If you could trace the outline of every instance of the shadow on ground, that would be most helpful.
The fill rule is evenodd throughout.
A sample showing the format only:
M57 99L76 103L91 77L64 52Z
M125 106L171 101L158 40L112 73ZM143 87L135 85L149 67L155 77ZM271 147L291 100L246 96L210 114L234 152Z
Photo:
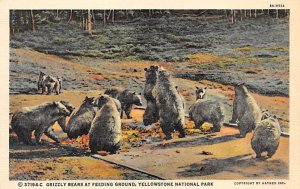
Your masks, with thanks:
M163 149L171 148L175 148L192 147L196 147L216 144L233 140L238 139L236 138L240 135L236 134L233 134L235 135L227 135L218 137L214 137L210 135L202 136L204 135L202 135L197 138L192 138L187 140L183 140L177 141L171 143L159 144L155 146L152 147L152 149L158 149L165 148Z
M83 151L76 148L64 145L65 146L60 146L53 143L45 142L45 140L42 144L38 145L24 145L22 142L18 141L17 137L13 136L10 136L9 141L9 148L10 150L9 155L10 159L23 159L44 158L62 157L69 156L78 156L76 157L89 155L89 153Z
M199 163L194 163L184 167L179 168L185 168L185 170L177 173L178 176L187 177L191 177L211 175L223 172L228 172L240 174L245 177L254 178L260 178L270 176L280 176L285 177L288 173L288 166L283 161L279 160L275 160L257 159L250 156L252 154L245 154L241 155L223 159L209 158L204 160Z

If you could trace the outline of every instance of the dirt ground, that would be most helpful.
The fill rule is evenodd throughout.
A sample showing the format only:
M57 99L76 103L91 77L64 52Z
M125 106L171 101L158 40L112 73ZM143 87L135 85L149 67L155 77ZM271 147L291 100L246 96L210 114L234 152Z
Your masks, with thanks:
M166 179L259 179L288 179L289 151L289 138L281 137L280 141L280 145L275 155L270 159L256 159L250 144L252 134L248 134L246 138L237 138L238 130L234 128L222 127L221 133L203 133L198 130L191 129L187 129L188 136L182 140L177 137L170 141L162 140L163 134L152 126L148 128L149 134L144 137L137 132L141 131L130 125L139 125L143 111L135 109L132 113L133 119L129 120L123 120L122 126L123 130L123 145L120 151L114 155L109 155L99 152L102 158L141 169L149 172ZM109 164L105 162L91 158L87 145L87 141L82 137L76 140L69 141L56 123L54 127L55 132L63 141L58 145L44 136L44 144L35 146L25 146L18 142L14 134L10 134L10 179L15 180L43 180L48 179L52 180L65 179L156 179L150 176Z
M118 154L110 155L99 152L106 159L115 161L145 170L167 179L287 179L289 171L289 138L281 137L279 149L271 159L254 159L255 155L251 148L250 142L252 134L248 134L246 138L237 138L238 129L223 127L220 133L211 133L193 129L193 123L187 121L186 126L187 137L183 139L176 137L170 141L163 140L163 135L157 124L147 127L143 127L142 120L143 110L134 109L132 113L133 119L122 119L123 144ZM22 93L14 88L10 88L10 115L21 107L32 106L48 101L59 100L65 100L71 102L75 107L79 106L85 96L97 96L102 93L105 88L111 85L131 87L138 92L142 92L143 86L143 68L158 62L121 62L116 69L110 69L114 65L110 65L108 69L96 68L54 56L36 52L31 50L13 49L11 58L14 62L11 73L10 82L12 87L25 88L29 86L36 87L36 82L40 68L49 73L60 71L66 75L66 84L69 88L59 95L42 95L33 90ZM35 146L25 146L18 141L14 133L10 133L10 179L15 180L100 179L154 179L153 177L91 158L87 145L88 140L86 135L75 140L68 140L56 123L53 128L62 142L58 145L43 135L44 144ZM231 118L232 102L234 95L233 87L204 80L199 82L177 78L173 81L178 84L180 91L187 101L188 108L195 98L194 93L194 86L208 86L207 98L217 100L222 103L226 121ZM289 119L289 97L266 96L259 94L252 94L262 109L268 109L279 116L283 130L288 131ZM173 69L172 64L160 63L169 70Z

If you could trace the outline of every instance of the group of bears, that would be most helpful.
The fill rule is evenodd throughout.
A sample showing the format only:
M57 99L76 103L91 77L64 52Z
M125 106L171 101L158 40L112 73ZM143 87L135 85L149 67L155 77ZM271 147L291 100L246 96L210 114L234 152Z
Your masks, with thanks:
M70 103L65 101L51 102L46 103L33 107L24 108L14 113L10 124L20 140L27 144L32 144L31 135L34 130L35 140L38 145L41 141L41 137L43 133L50 138L58 142L51 128L56 121L67 134L69 138L73 139L85 134L89 134L89 146L92 153L103 150L114 153L120 148L122 140L121 119L124 111L128 119L132 118L130 114L133 105L142 106L141 95L124 88L113 87L106 90L104 94L96 98L92 98L86 97L79 108L75 109ZM147 104L143 117L143 122L146 126L160 121L160 126L168 141L172 139L174 131L178 131L180 139L185 137L185 112L186 106L184 98L178 91L178 87L174 85L172 78L169 72L163 68L152 64L149 68L144 68L146 81L145 83L144 94ZM281 131L279 123L276 116L267 111L261 111L255 100L244 85L237 85L235 88L235 98L233 104L233 113L230 122L237 123L240 133L240 137L245 137L248 132L254 131L251 142L252 148L255 152L257 157L261 157L262 152L267 152L267 157L272 157L278 148ZM204 122L212 123L212 132L219 132L222 125L224 117L220 103L216 101L208 100L204 99L206 92L206 88L202 88L196 87L196 101L190 107L188 111L190 120L194 121L196 128L200 128ZM38 85L38 89L42 88L42 94L46 91L50 94L52 92L60 93L62 84L61 80L45 74L41 72L39 78ZM66 121L66 116L71 116L67 124Z
M43 95L46 91L48 95L53 92L55 92L58 96L61 92L62 84L62 78L54 77L46 74L42 72L39 73L38 86L38 91L41 90Z

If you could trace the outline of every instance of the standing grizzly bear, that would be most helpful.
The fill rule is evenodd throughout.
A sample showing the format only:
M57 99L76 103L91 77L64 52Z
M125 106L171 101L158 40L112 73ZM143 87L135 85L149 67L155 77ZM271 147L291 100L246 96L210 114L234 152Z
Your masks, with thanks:
M204 92L198 100L192 105L191 106L189 110L189 115L190 119L194 121L195 125L195 128L199 129L204 122L207 122L213 124L213 128L212 131L215 132L219 132L222 125L223 124L224 116L222 112L221 107L219 103L215 101L201 99L204 98L205 92ZM200 88L196 87L196 97L197 95L198 90L205 91Z
M277 117L274 115L270 115L267 117L262 117L263 120L256 126L251 142L252 149L254 150L256 154L256 158L260 158L262 152L267 152L268 159L269 158L271 158L275 153L279 145L279 141L281 132L281 130Z
M143 122L145 126L150 125L157 122L159 119L159 112L158 108L156 104L156 99L157 95L156 86L157 76L158 70L158 66L152 65L151 64L150 68L145 68L145 77L146 79L144 91L144 96L147 102L147 104L143 117Z
M11 124L12 128L16 133L19 139L25 143L23 144L32 144L31 137L32 131L35 131L34 136L35 134L35 140L37 144L40 144L42 134L58 120L65 116L69 116L71 114L64 105L60 102L48 102L50 103L45 103L34 107L30 107L24 108L19 111L15 112L12 117Z
M162 68L158 70L157 91L157 98L156 98L159 111L160 125L163 131L166 136L167 141L168 140L172 139L172 134L175 128L175 130L179 131L180 135L179 136L180 138L185 137L185 131L184 133L185 123L185 111L183 105L184 104L181 97L180 96L173 83L170 75L167 71Z
M118 111L114 100L108 96L104 95L99 98L97 103L98 110L95 117L92 122L91 127L89 134L89 146L92 154L102 150L114 153L120 148L121 144L122 137L121 122L120 116Z
M72 114L70 118L67 126L66 129L68 137L71 139L77 138L79 136L86 134L88 134L89 131L91 126L91 123L96 113L96 112L94 109L93 103L94 99L92 96L92 98L86 97L80 107Z
M124 111L128 119L131 119L132 117L130 115L132 108L133 105L137 105L140 106L142 105L141 98L140 94L138 95L134 92L129 91L129 90L117 87L113 87L106 90L105 93L106 94L113 98L115 98L119 100L121 104L121 119Z
M255 129L256 125L260 122L262 114L260 109L255 100L244 85L237 85L239 86L235 86L235 97L233 105L233 113L231 122L235 122L238 121L238 125L240 132L240 137L245 137L248 132L250 132Z

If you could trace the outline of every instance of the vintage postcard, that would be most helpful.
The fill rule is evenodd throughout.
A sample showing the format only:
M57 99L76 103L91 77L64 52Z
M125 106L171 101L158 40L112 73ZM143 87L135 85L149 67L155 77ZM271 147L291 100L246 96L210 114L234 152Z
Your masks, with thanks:
M115 2L79 1L66 2L18 1L13 2L1 1L1 77L2 83L1 88L1 120L3 131L1 135L1 177L0 188L105 188L116 187L141 188L297 188L299 174L299 151L298 106L299 90L297 86L299 67L296 60L299 42L297 38L299 15L295 7L300 3L295 1L234 3L197 1L177 2L170 5L165 2L153 2L119 1Z

